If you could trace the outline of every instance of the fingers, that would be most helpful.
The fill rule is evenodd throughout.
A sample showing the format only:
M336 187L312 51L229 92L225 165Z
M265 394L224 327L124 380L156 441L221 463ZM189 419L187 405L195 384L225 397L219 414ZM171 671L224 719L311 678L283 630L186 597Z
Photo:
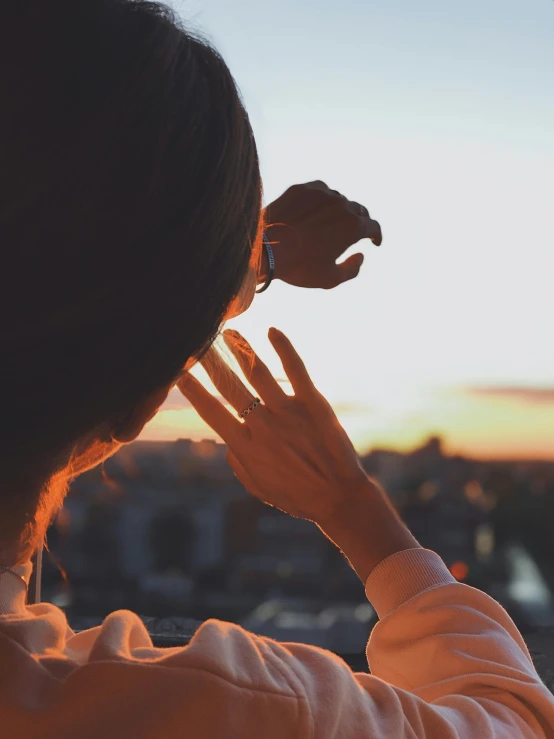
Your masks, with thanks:
M330 192L337 192L335 191L331 191L327 184L324 182L320 180L315 180L317 181L311 181L305 184L306 187L311 187L309 188Z
M368 216L368 217L363 218L363 223L362 225L364 233L363 237L370 238L373 243L377 246L380 246L382 243L382 233L380 224L377 221L373 220Z
M284 370L290 381L296 396L309 395L315 391L315 387L303 362L290 341L282 332L274 328L270 328L268 335L270 340L281 360Z
M201 363L218 392L222 395L239 414L250 406L254 399L253 395L244 385L239 378L232 370L222 359L213 347L202 358Z
M359 203L348 200L339 193L333 196L334 200L326 211L327 218L341 224L341 230L344 240L337 241L337 245L341 247L341 252L364 238L370 238L375 245L380 246L382 242L382 231L379 223L371 218L368 209Z
M255 353L247 341L236 331L229 330L224 332L223 337L238 362L241 369L248 381L256 391L267 406L272 407L278 407L288 398L265 364Z
M224 406L192 375L186 372L177 380L177 386L184 396L189 400L200 416L227 444L231 444L242 428L242 424L230 414Z
M361 204L353 201L351 201L350 205L352 206L357 216L358 215L367 218L369 218L369 212L367 208Z
M325 182L317 180L302 184L294 185L287 190L282 197L289 199L298 199L302 194L302 200L308 200L313 208L317 204L327 210L343 210L345 214L356 216L349 239L351 245L363 238L370 238L375 245L380 246L382 242L382 231L379 223L372 219L367 208L359 203L349 200L339 191L330 189Z
M354 201L349 201L350 210L359 218L360 237L359 235L358 240L362 238L370 238L375 245L380 246L382 242L382 231L379 223L371 218L368 209L361 204Z
M338 285L355 278L359 273L364 260L364 255L360 253L352 255L341 263L336 265L335 278L336 276L336 284Z

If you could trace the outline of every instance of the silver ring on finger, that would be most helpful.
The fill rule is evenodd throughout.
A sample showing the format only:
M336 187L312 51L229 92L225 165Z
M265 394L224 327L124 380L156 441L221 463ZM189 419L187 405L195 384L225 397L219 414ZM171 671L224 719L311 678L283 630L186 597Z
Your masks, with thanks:
M255 398L251 404L243 411L239 414L239 418L244 419L254 411L261 403L261 402L260 398Z

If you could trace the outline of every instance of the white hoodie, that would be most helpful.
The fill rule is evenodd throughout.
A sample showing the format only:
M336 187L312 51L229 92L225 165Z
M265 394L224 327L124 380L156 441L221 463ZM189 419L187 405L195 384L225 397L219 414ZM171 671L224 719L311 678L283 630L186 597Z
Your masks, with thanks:
M537 675L521 635L504 609L486 594L455 581L440 558L430 550L412 549L392 555L375 567L366 584L366 594L380 618L368 642L367 657L373 674L353 673L341 659L326 650L297 643L282 643L249 633L237 625L214 620L205 621L185 648L155 649L140 618L127 610L110 614L100 626L75 635L61 610L47 603L25 607L25 584L11 572L0 574L0 725L2 739L424 739L485 739L554 738L554 698ZM16 568L28 582L32 563Z

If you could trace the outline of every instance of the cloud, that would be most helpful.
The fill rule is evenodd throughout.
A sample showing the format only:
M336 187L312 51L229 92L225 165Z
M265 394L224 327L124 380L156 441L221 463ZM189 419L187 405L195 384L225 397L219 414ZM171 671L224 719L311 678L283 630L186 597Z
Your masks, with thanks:
M166 410L179 410L192 408L192 405L188 399L180 392L178 388L174 387L170 392L160 410L168 411ZM220 395L213 394L215 398L224 405L228 405L227 401Z
M337 415L347 415L366 414L373 410L367 403L361 403L339 402L333 405L334 410ZM170 392L162 407L162 410L180 410L192 407L191 403L180 392L177 388L173 388ZM223 405L228 405L226 401L219 395L214 395Z
M372 412L374 409L369 405L365 403L341 402L339 402L332 404L334 412L338 415L347 415L366 414Z
M180 410L186 408L190 408L191 404L182 394L177 388L173 388L168 395L168 396L162 407L164 411L165 410Z
M463 389L466 393L483 397L492 398L497 398L517 401L530 404L554 404L554 387L518 386L509 386L505 387L499 386L485 386L483 387L467 387Z

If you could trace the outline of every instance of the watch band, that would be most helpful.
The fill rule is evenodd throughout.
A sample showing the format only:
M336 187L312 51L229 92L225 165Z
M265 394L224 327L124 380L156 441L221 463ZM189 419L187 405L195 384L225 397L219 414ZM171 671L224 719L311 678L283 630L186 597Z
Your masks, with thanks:
M273 251L270 243L265 233L263 235L263 243L268 259L268 263L269 267L268 274L264 283L260 288L256 290L257 294L261 293L268 289L274 277L275 271L275 263Z

